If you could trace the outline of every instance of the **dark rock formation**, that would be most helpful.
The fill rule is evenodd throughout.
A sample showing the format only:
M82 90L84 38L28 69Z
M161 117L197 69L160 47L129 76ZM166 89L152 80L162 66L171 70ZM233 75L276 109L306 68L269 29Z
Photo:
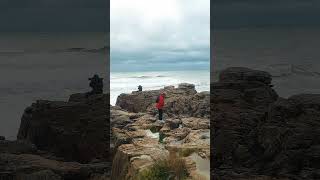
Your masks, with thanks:
M319 138L320 132L320 95L302 94L293 96L287 99L280 99L273 104L271 106L268 112L268 115L257 129L257 142L256 146L261 147L261 155L259 156L259 160L256 166L260 171L267 174L274 173L284 176L309 179L320 179L320 142Z
M69 102L38 101L26 109L21 120L21 123L18 135L18 139L28 141L36 145L38 149L52 152L58 156L70 161L89 162L93 159L102 159L107 160L109 151L109 125L108 121L109 111L109 96L103 94L93 95L88 98L82 98L86 95L78 95L80 94L71 96Z
M237 67L231 67L221 72L219 77L219 81L222 82L231 82L238 81L257 82L261 82L265 84L271 84L272 79L270 74L266 72L262 71L247 69L249 68Z
M320 134L320 95L299 95L293 96L287 99L279 98L275 92L271 87L271 77L268 73L244 68L229 68L221 73L219 82L212 83L211 102L212 114L211 124L213 124L211 150L213 154L212 161L213 170L211 175L216 179L271 179L275 178L284 179L320 179L320 166L319 162L320 152L320 144L318 138Z
M29 154L14 154L0 153L0 178L6 180L18 180L22 179L25 180L48 180L46 179L55 180L90 180L94 175L99 174L103 174L110 169L110 163L106 162L104 163L82 164L75 162L62 162L54 160L47 159L37 155Z
M156 114L155 102L157 97L162 91L166 93L165 103L165 107L164 112L170 117L182 115L186 116L203 117L209 117L210 109L208 105L210 102L210 96L209 92L205 92L197 93L193 84L182 83L176 89L172 86L165 87L164 89L148 91L137 92L133 92L130 94L121 94L117 99L116 105L125 110L132 112L148 112L152 114Z
M67 102L46 101L40 100L26 108L22 118L17 141L0 140L0 180L86 180L109 180L111 173L111 165L109 157L109 137L110 131L109 120L109 95L100 94L91 96L86 99L86 94L75 94L70 96L69 101Z
M184 158L189 166L187 168L189 179L202 179L198 177L204 172L199 172L196 167L196 162L192 159L191 154L195 153L206 161L209 168L210 146L210 123L209 118L210 114L209 110L210 96L209 92L205 92L197 93L193 84L182 83L176 88L169 86L159 90L146 91L120 95L117 100L117 106L111 108L111 120L112 132L111 141L113 149L113 159L111 179L118 180L133 179L137 178L138 174L154 165L154 163L169 156L170 152L175 153L184 153L186 157ZM166 92L165 107L165 123L158 122L156 116L155 101L160 92ZM208 175L209 171L204 173Z
M4 136L0 136L0 140L5 140L5 137Z
M25 141L16 141L0 140L0 153L5 153L20 154L35 153L37 152L37 148L32 144Z
M120 94L118 98L117 99L116 105L130 112L146 112L148 107L155 102L155 100L159 94L160 92L157 90L153 90L155 91L147 91L141 92L133 91L132 94Z

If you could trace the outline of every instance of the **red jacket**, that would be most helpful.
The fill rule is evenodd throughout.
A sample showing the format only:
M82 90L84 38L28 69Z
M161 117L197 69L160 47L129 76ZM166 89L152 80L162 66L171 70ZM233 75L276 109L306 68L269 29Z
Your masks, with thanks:
M157 110L158 109L162 109L164 105L164 99L163 95L160 95L159 98L159 100L157 104L156 105Z

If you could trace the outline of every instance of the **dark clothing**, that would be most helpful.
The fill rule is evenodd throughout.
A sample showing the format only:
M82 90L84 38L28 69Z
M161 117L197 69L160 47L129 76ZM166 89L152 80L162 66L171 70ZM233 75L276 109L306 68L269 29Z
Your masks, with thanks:
M159 115L159 120L162 120L163 118L163 109L158 109Z
M94 78L96 79L92 79L89 85L92 89L92 94L102 94L103 92L103 82L102 78Z
M142 91L142 86L140 84L138 87L138 91Z
M97 75L95 75L91 78L89 78L90 82L89 86L93 89L91 91L87 93L87 97L88 96L95 94L102 94L103 92L103 78L101 78Z

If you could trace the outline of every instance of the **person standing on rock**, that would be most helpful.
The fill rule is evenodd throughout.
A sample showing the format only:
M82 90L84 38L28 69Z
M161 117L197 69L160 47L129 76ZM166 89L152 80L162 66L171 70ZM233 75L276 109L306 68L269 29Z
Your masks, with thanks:
M158 97L156 101L156 107L158 110L159 116L159 120L162 121L163 121L163 110L164 104L165 94L163 91Z
M103 92L103 78L100 78L96 73L93 77L88 79L90 82L89 86L92 88L92 91L88 92L86 95L87 97L94 94L102 94Z

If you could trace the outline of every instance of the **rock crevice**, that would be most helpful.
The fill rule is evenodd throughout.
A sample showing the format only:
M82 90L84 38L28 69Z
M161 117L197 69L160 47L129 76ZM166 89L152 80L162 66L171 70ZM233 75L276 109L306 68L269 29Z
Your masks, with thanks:
M92 95L87 98L85 94L75 94L70 96L69 102L50 101L40 100L26 108L21 120L20 128L17 137L17 141L6 141L4 138L0 139L0 179L7 180L77 180L106 180L110 179L111 166L109 141L110 128L108 120L109 118L109 95L105 94Z
M271 75L265 72L253 70L245 68L228 68L221 73L219 81L211 84L211 107L212 141L211 146L213 167L212 176L216 179L243 179L258 178L303 179L319 179L319 164L314 162L319 161L319 142L317 137L320 135L320 113L319 109L320 101L319 99L320 95L312 94L302 94L293 96L287 99L280 98L272 88L271 81Z
M210 108L209 106L210 96L209 92L205 92L197 93L193 84L182 83L176 88L172 86L165 87L164 89L148 91L136 92L129 94L121 94L117 100L117 106L111 107L111 117L112 135L111 142L114 149L114 156L112 170L112 179L123 180L136 179L140 173L149 169L160 161L169 157L173 154L183 154L183 158L186 163L186 165L189 178L195 178L201 176L196 168L197 164L191 157L192 153L208 162L207 163L208 169L210 165L209 161L210 157L210 124L209 115ZM160 123L157 119L157 112L155 106L155 101L160 92L166 92L165 107L165 123Z

